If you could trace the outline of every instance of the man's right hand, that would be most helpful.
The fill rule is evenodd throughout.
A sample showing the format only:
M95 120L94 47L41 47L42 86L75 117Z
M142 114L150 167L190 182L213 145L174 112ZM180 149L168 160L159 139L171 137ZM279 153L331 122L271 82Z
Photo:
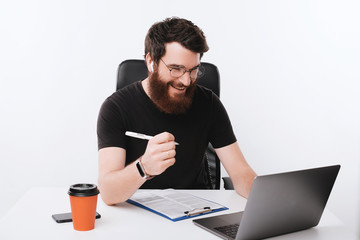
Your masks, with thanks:
M146 173L152 176L159 175L165 171L168 167L172 166L175 162L175 157L176 153L175 148L175 139L173 135L167 132L162 133L157 135L150 139L148 143L144 154L141 159L142 164Z

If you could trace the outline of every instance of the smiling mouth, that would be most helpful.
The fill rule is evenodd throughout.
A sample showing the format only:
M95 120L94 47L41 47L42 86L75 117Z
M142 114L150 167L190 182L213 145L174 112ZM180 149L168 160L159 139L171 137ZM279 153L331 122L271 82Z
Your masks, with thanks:
M171 86L172 87L180 91L182 91L186 90L186 87L184 86L176 86L172 84L170 84Z
M174 87L175 89L180 90L185 90L187 88L183 87Z

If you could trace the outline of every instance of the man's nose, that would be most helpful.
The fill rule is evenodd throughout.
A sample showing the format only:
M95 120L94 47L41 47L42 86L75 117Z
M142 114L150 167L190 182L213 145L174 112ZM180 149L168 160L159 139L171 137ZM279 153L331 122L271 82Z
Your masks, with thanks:
M191 83L190 72L184 72L186 73L182 75L179 79L182 84L186 87L188 87L190 84Z

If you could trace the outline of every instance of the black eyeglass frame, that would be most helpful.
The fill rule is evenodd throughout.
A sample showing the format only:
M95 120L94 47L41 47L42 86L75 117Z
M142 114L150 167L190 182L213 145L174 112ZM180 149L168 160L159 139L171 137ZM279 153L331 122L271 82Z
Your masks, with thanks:
M201 64L199 64L191 69L187 70L186 69L184 66L168 66L160 57L160 59L168 69L170 73L171 76L175 78L179 78L183 76L186 72L189 72L190 79L193 80L197 79L203 76L205 74L203 74L204 72L202 68L201 69ZM183 73L181 75L177 76L173 76L172 74L173 72L171 71L175 69L179 70L181 69ZM196 77L192 77L191 74L194 70L198 70Z

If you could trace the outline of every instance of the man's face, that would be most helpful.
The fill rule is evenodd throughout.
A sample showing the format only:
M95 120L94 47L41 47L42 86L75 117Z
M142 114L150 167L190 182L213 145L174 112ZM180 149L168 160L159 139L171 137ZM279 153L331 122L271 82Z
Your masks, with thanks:
M149 77L149 89L150 97L159 108L163 111L170 114L180 114L185 113L187 109L191 106L193 96L196 84L196 78L190 78L189 72L187 72L183 75L179 77L173 77L168 68L184 68L188 70L196 68L200 63L200 54L191 51L185 48L180 44L176 42L172 42L165 45L166 52L159 62L154 68L154 72L151 73Z

